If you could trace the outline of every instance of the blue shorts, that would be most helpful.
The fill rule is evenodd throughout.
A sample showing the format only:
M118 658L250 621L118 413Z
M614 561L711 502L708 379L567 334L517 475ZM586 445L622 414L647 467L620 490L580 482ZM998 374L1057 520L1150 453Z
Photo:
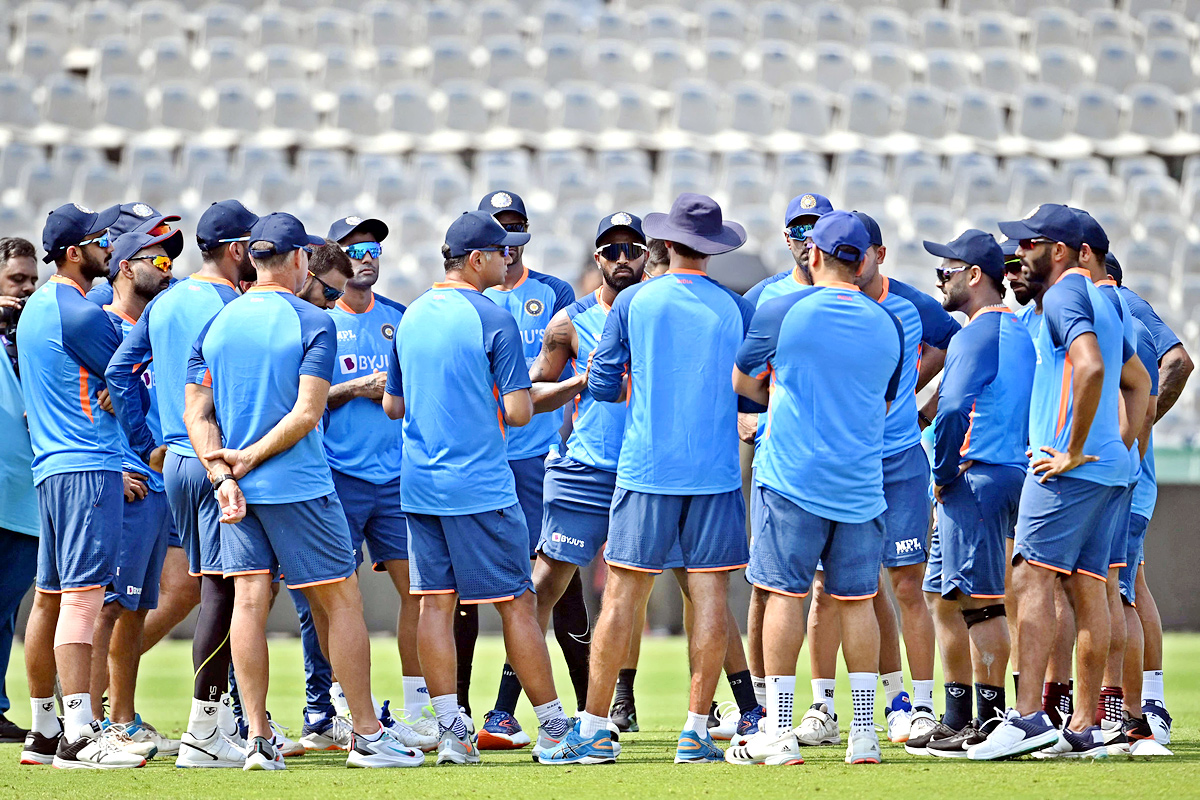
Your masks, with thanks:
M173 516L172 517L168 533L168 547L174 547L183 548L183 542L176 526L175 527ZM170 504L168 502L168 508L170 508Z
M927 559L922 586L922 590L927 593L941 594L942 588L942 548L939 527L940 511L936 511L927 551Z
M408 539L406 518L401 508L399 478L384 484L379 485L333 470L332 474L336 493L344 511L351 536L351 543L360 559L364 540L369 548L373 569L380 572L386 572L385 561L408 560Z
M515 489L519 505L524 515L529 538L529 559L535 559L541 532L543 516L543 495L546 465L546 455L508 461L515 478Z
M749 555L745 529L745 506L741 490L708 495L672 495L643 493L618 487L614 494L610 517L610 534L605 553L605 561L613 566L655 573L674 567L671 551L678 546L680 555L678 565L690 571L728 571L746 567Z
M408 512L410 592L415 595L457 593L462 603L487 603L511 600L533 589L528 552L529 537L525 527L525 516L519 503L506 508L464 515L440 516Z
M121 544L113 584L115 591L106 592L105 603L118 602L128 610L147 610L157 608L161 575L171 522L171 510L164 492L150 491L145 498L124 503Z
M548 558L573 564L582 567L587 566L603 548L608 538L609 514L615 489L616 473L595 468L566 457L555 457L546 462L544 488L544 505L541 519L540 536L537 549Z
M189 561L189 573L193 576L204 574L221 575L223 571L220 543L221 512L206 471L198 458L180 455L168 449L165 459L163 473L165 489L179 536Z
M1115 496L1104 513L1103 523L1109 526L1110 545L1109 568L1120 568L1126 566L1128 558L1127 547L1132 507L1132 501L1134 486L1126 487L1120 494Z
M1020 557L1036 565L1067 575L1078 572L1106 581L1109 562L1111 527L1104 522L1104 514L1116 496L1127 490L1125 486L1107 486L1090 481L1066 476L1057 476L1042 484L1034 473L1027 473L1022 491L1014 542L1013 563Z
M223 573L225 577L263 573L280 575L289 588L297 589L345 579L355 572L357 565L344 512L335 493L313 499L282 504L248 504L246 516L240 522L222 525L222 545Z
M788 498L763 485L755 485L756 496L750 563L746 576L747 581L760 589L795 597L805 597L810 590L819 559L824 564L825 593L838 599L851 600L873 597L878 590L884 527L881 517L862 523L837 522L813 515Z
M1144 545L1149 519L1133 512L1130 516L1130 521L1127 539L1127 549L1126 566L1121 567L1119 571L1120 590L1123 597L1131 606L1136 604L1136 579L1137 573L1144 561Z
M121 542L124 499L121 472L99 470L53 474L36 486L40 518L40 530L36 584L38 590L49 593L107 587L113 580Z
M932 581L927 570L924 588L952 600L959 591L973 598L998 599L1005 596L1005 535L1015 526L1026 470L1020 467L995 465L977 462L972 467L941 490L943 501L938 507L937 535L939 552L938 581Z
M917 444L907 450L883 459L884 491L887 508L883 515L885 534L883 545L883 566L890 568L919 564L926 560L925 543L929 534L931 508L929 493L931 475L928 457L921 445Z

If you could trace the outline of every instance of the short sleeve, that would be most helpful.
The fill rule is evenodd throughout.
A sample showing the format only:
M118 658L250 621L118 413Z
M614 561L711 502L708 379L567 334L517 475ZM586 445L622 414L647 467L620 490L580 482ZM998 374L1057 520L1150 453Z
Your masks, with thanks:
M501 311L497 308L495 313L480 312L484 335L484 343L497 389L503 395L532 387L525 361L520 332L516 322L512 315Z
M387 373L387 381L385 389L386 394L398 397L404 397L402 375L401 369L398 357L397 344L397 340L399 337L399 329L397 329L397 335L393 337L391 350L389 355Z
M570 285L564 281L559 280L554 285L555 301L552 316L560 311L568 307L576 301L574 292Z
M302 314L300 318L301 324L301 333L304 350L298 374L315 377L332 382L336 356L336 326L331 317L326 314Z
M112 323L108 313L79 295L74 295L71 302L60 302L63 344L70 356L94 375L102 377L105 373L113 355L121 344L122 338Z
M1069 348L1074 339L1085 333L1095 333L1094 320L1094 311L1090 297L1087 291L1084 278L1073 275L1061 281L1046 292L1043 298L1043 324L1047 326L1053 344L1057 347Z
M914 292L917 299L915 304L921 319L922 329L922 343L931 347L944 350L948 348L950 340L961 328L960 323L956 320L933 298L921 292Z
M1143 323L1151 335L1157 356L1159 360L1170 350L1181 344L1181 340L1169 326L1165 323L1148 302L1130 289L1122 287L1121 292L1134 317Z
M740 372L757 379L765 378L770 372L777 345L783 320L799 299L811 292L803 291L767 301L753 313L748 330L736 356L735 365Z
M614 402L621 396L624 375L630 359L628 321L630 302L640 287L650 285L645 283L625 290L618 295L606 319L601 337L592 355L592 361L588 379L588 390L597 401Z
M1135 320L1135 334L1137 338L1137 354L1150 376L1151 382L1150 394L1156 397L1159 393L1158 357L1153 337L1148 328L1139 320Z

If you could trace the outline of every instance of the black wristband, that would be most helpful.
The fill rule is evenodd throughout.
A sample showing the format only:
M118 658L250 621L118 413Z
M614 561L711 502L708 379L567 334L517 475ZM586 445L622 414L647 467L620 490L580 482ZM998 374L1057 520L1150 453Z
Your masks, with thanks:
M232 480L236 482L236 478L231 474L225 474L215 482L212 485L212 489L215 493L224 482Z
M930 427L934 422L928 418L922 411L918 412L919 421L924 424L925 427Z

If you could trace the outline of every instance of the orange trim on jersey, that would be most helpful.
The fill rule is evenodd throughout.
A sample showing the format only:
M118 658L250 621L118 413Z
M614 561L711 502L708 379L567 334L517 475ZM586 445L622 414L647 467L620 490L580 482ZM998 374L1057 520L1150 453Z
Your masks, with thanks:
M683 274L707 276L706 271L686 268L680 268L676 269L669 269L667 273L678 274Z
M510 594L510 595L502 597L474 600L469 600L460 598L459 602L464 605L473 605L497 603L515 600L516 596Z
M882 303L884 299L889 295L890 283L888 276L881 276L882 282L882 290L877 302Z
M1077 274L1081 275L1091 282L1091 273L1085 269L1080 267L1076 267L1064 271L1055 282L1056 283L1060 281L1067 276L1073 274Z
M1025 561L1033 565L1053 571L1064 575L1068 575L1072 574L1071 571L1048 564L1032 560L1026 557L1022 556Z
M81 295L86 295L83 289L74 280L57 274L50 277L49 282L71 286L77 289Z
M286 293L294 295L295 292L279 284L269 282L267 283L261 283L249 288L246 292L267 292Z
M971 435L976 414L976 409L977 401L973 401L971 410L969 413L969 424L964 439L963 443L960 448L960 456L966 455L969 449L971 440Z
M702 568L686 568L686 572L691 573L710 573L732 571L744 568L748 566L748 563L741 563L743 564L716 567Z
M652 569L624 564L623 564L605 559L605 564L610 567L619 568L649 574L660 574L664 571L661 569Z
M506 438L506 432L504 414L503 402L497 386L493 383L493 391L494 397L497 403L497 408L498 422L502 438Z
M504 288L503 286L497 287L490 287L497 291L506 292L510 292L521 286L525 282L528 277L529 272L528 268L523 266L521 276L515 284L510 288Z
M342 582L348 579L349 575L344 577L336 578L310 582L301 584L286 583L289 589L299 589Z
M414 595L436 595L453 594L457 591L455 589L435 590L420 590L409 588L409 594Z
M203 377L201 383L202 386L210 388L212 387L212 374L210 369L206 369Z
M126 322L132 325L136 325L137 320L134 319L116 308L111 304L102 306L104 310L116 315Z
M268 569L257 569L255 570L249 570L233 572L227 572L219 573L225 578L229 578L265 574L271 574L272 570Z
M92 590L105 588L99 585L95 585L91 586L66 588L57 590L44 589L36 586L36 591L46 594L50 594L59 595L67 593L91 591Z
M1011 309L1006 306L985 306L977 311L970 319L969 321L973 321L981 315L987 313L995 312L996 313L1011 313Z
M1099 575L1092 573L1082 569L1077 568L1076 572L1096 579L1104 583L1107 583L1107 576Z
M1127 562L1116 562L1114 563L1110 563L1110 569L1119 568L1123 568L1128 566Z
M231 288L236 288L233 283L224 278L199 275L200 274L195 274L187 277L189 279L214 284L220 284L225 285Z
M1060 394L1060 400L1056 425L1056 437L1061 433L1065 425L1066 418L1069 407L1069 399L1072 386L1073 376L1073 366L1070 358L1069 353L1065 356Z
M814 286L831 288L844 289L850 291L856 291L861 292L860 287L850 283L839 281L822 281L814 283Z
M1110 276L1095 282L1095 286L1108 286L1117 287L1118 285L1116 281Z
M603 290L602 287L595 290L594 294L596 298L597 302L602 308L606 314L611 310L611 305L604 302L602 298L602 292Z
M791 278L801 285L807 286L809 285L805 279L805 276L798 265L793 268L791 274Z
M436 289L455 288L466 289L473 291L480 291L474 286L464 281L450 280L433 283L431 288Z
M760 584L754 583L753 586L764 591L785 596L796 598L806 598L809 592L799 593L788 592L784 590L771 588Z
M343 295L335 304L335 307L350 314L357 314L361 312L356 311L346 303ZM375 307L375 296L372 291L368 307L361 313L369 313Z
M998 595L976 594L968 594L968 596L974 599L1001 599L1006 596L1003 594Z
M85 366L79 365L80 391L80 398L81 408L84 414L88 417L89 421L94 421L88 387L88 381L89 373Z
M839 600L848 601L856 601L874 598L878 594L878 590L869 594L858 596L841 596L831 593L827 593L829 596Z

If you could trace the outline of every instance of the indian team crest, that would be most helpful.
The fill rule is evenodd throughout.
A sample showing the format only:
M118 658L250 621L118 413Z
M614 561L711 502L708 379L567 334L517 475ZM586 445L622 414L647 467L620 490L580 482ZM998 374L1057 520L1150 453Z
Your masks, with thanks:
M624 212L619 212L610 217L610 224L613 226L630 226L632 223L632 217L628 214Z
M512 196L505 192L497 192L492 197L490 202L493 207L497 209L502 209L510 207L513 202Z
M524 309L527 314L531 316L538 316L543 312L545 307L543 302L535 298L530 298L524 305Z
M77 202L72 204L76 209L82 213L89 214L96 213L93 210Z
M352 226L356 226L360 225L363 221L360 217L354 216L350 216L345 218L344 222L348 225Z
M135 203L131 209L132 213L139 217L146 218L151 216L154 214L154 210L149 205L142 203Z
M395 325L388 323L384 323L381 327L381 333L386 340L391 341L394 339L395 331Z
M811 209L815 207L817 203L816 198L810 194L805 194L800 201L800 207L803 209Z

